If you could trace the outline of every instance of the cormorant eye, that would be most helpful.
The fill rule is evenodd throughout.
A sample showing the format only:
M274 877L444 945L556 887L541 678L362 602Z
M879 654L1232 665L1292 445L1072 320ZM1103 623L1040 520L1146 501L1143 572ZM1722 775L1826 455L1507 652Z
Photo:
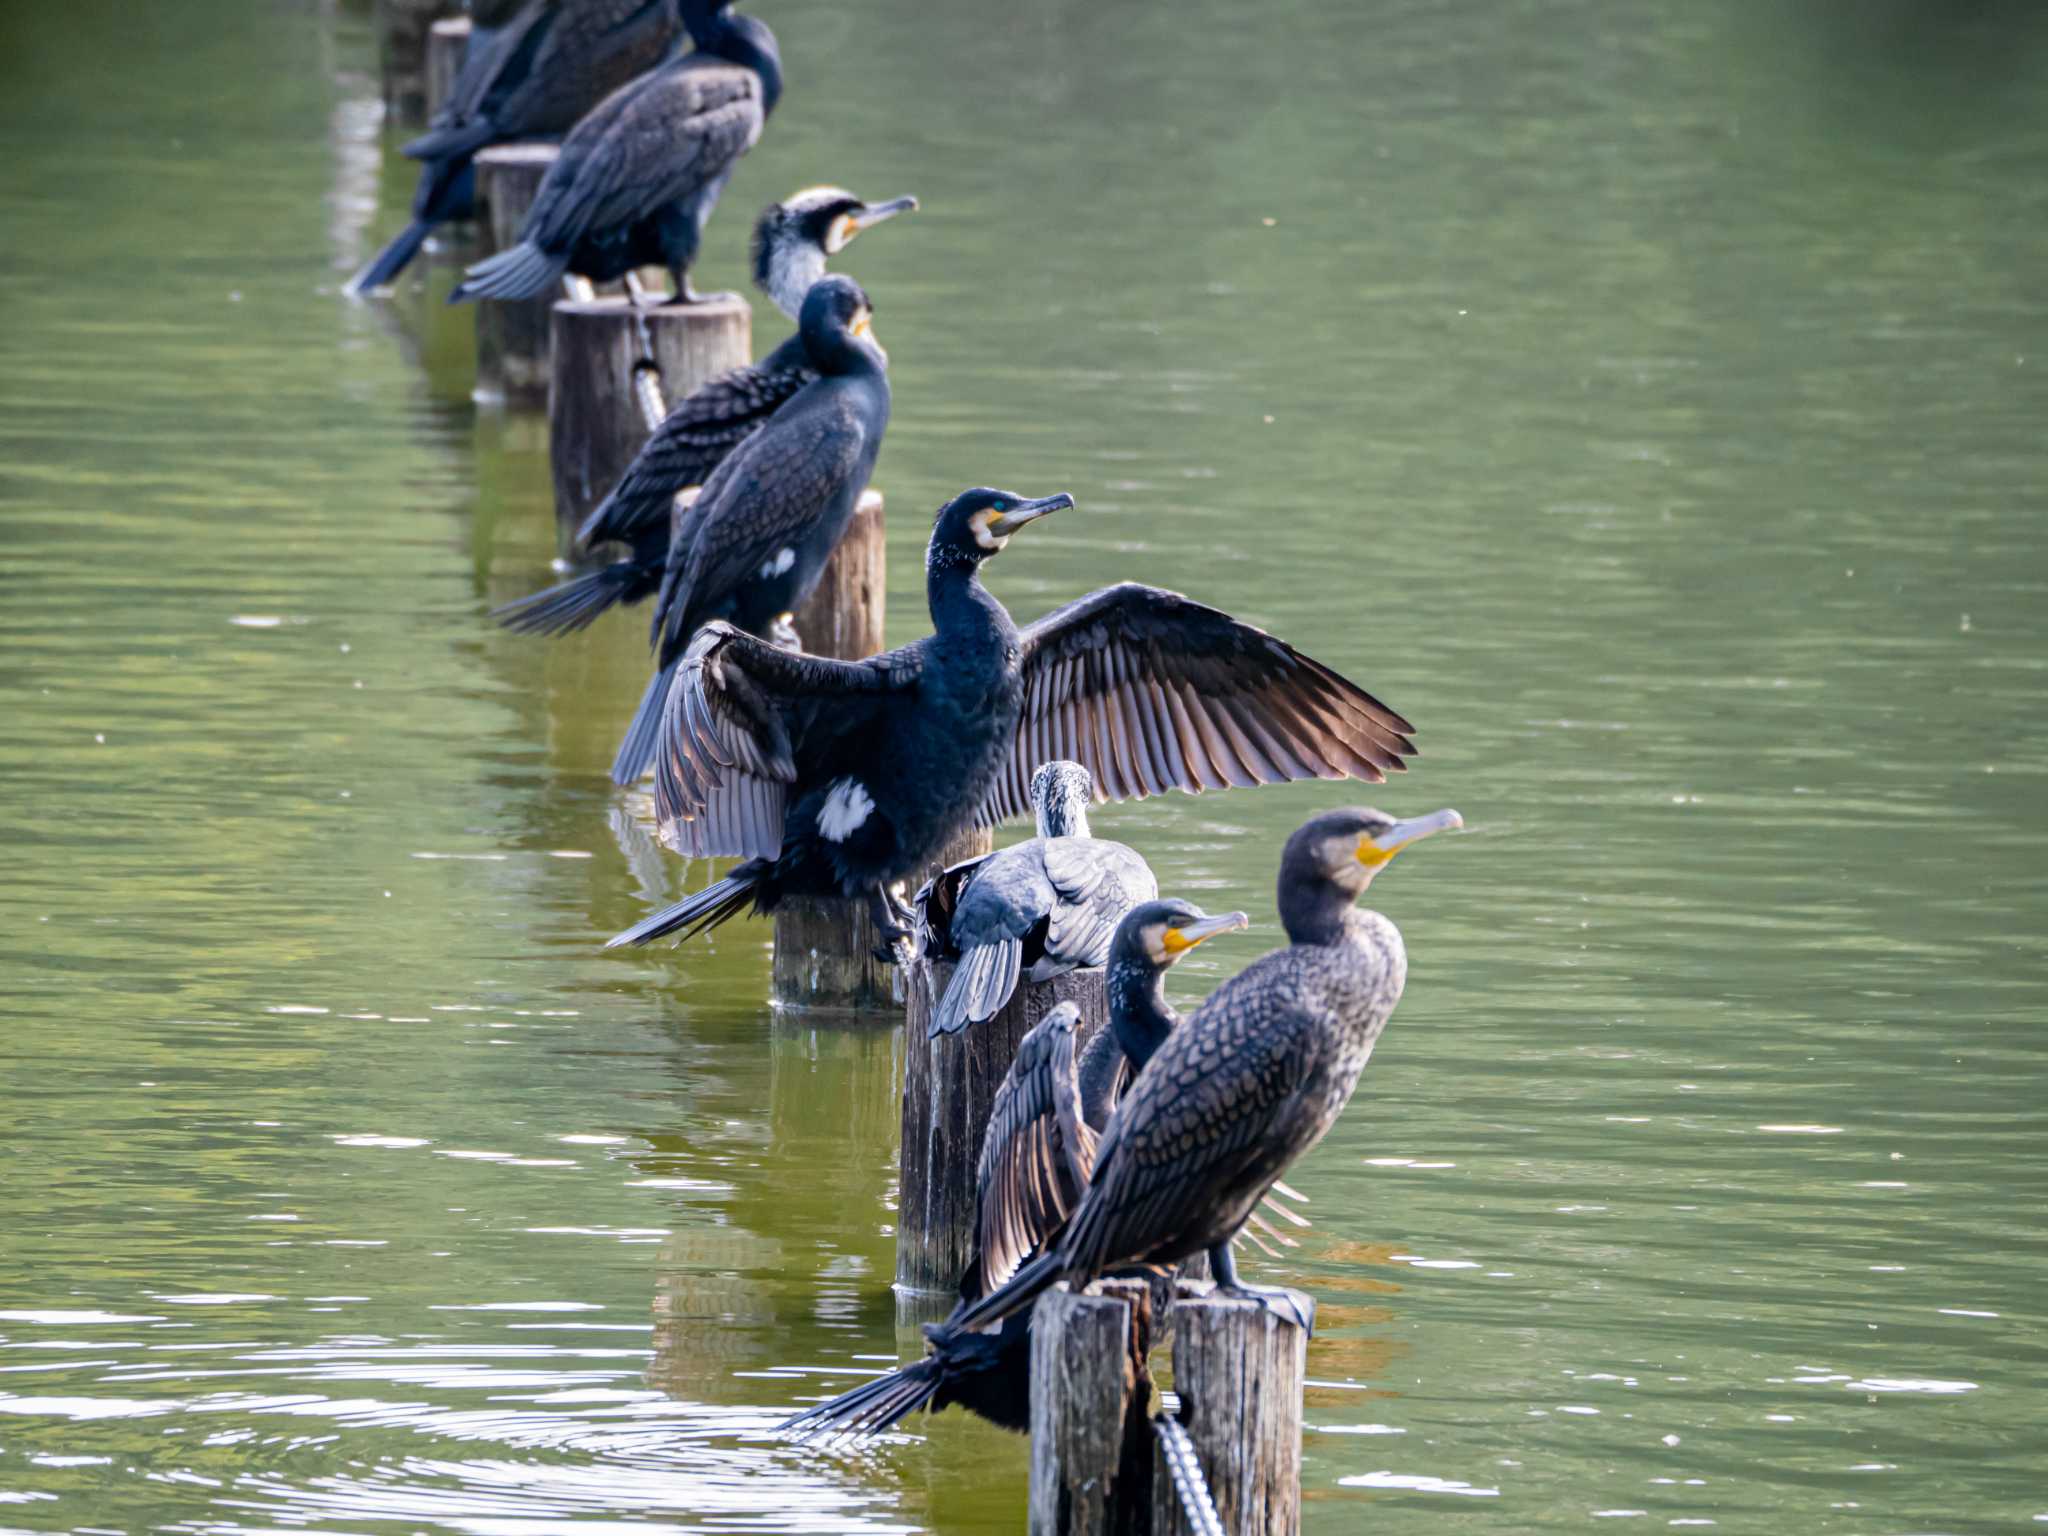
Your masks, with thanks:
M997 499L990 504L990 510L999 513L1004 512L1008 510L1008 504L1005 500Z

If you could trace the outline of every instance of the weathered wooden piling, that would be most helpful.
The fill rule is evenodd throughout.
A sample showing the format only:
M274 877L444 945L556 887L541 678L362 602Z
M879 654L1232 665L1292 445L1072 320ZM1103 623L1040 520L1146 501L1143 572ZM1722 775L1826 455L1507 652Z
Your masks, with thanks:
M1038 1300L1032 1323L1028 1530L1032 1536L1133 1536L1151 1529L1156 1471L1147 1414L1152 1383L1139 1364L1145 1340L1132 1349L1132 1327L1146 1327L1143 1283L1103 1279L1079 1293L1060 1283Z
M550 313L555 296L552 292L530 299L508 302L486 299L476 301L476 400L532 409L546 402L549 384ZM485 244L491 253L514 245L543 179L559 154L559 145L538 143L517 143L484 147L474 157L476 198L484 213Z
M425 121L427 110L427 40L433 22L460 9L459 0L376 0L373 15L379 54L382 95L388 118L403 127L417 126Z
M431 24L426 41L424 69L425 93L425 117L429 122L449 100L464 60L473 28L469 16L442 16Z
M1207 1283L1183 1281L1171 1315L1173 1387L1180 1401L1179 1418L1190 1437L1223 1528L1234 1536L1296 1536L1300 1526L1302 1410L1307 1332L1300 1325L1251 1300L1216 1295ZM1163 1464L1154 1463L1152 1536L1195 1536L1175 1496ZM1313 1302L1297 1291L1294 1301L1308 1315Z
M664 398L676 402L714 376L751 360L751 309L743 299L727 295L691 305L639 308L623 296L556 302L552 311L548 361L550 444L558 521L572 530L611 489L648 436L636 388L636 373L650 357L658 370Z
M908 973L897 1223L897 1287L903 1291L944 1292L956 1286L967 1261L975 1224L977 1161L993 1101L1024 1035L1061 1001L1073 1000L1081 1009L1080 1044L1108 1017L1103 971L1095 969L1076 970L1043 983L1021 982L1008 1004L995 1017L952 1034L927 1039L929 1021L954 967L948 962L919 961Z

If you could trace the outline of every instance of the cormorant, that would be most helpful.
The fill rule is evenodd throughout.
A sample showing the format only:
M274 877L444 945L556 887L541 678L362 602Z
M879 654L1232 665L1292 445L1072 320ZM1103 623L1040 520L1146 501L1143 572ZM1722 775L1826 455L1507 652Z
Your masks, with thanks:
M697 302L688 280L704 226L740 156L755 143L784 85L775 36L759 19L732 13L730 0L676 0L695 49L686 52L679 37L664 61L603 99L574 126L539 189L517 244L471 267L449 302L479 298L522 299L547 291L567 271L598 282L616 279L643 266L664 265L673 274L673 303Z
M1098 590L1019 630L979 579L979 566L1033 519L1074 504L1066 494L1035 500L987 488L966 491L939 511L927 552L927 597L935 632L916 644L853 663L784 652L722 623L708 626L691 641L664 709L656 801L665 841L683 854L748 858L723 879L611 940L636 944L679 929L688 937L751 907L771 911L785 895L866 898L891 958L910 918L889 887L931 861L951 835L974 821L989 826L1025 809L1028 774L1053 757L1081 762L1108 799L1320 777L1378 781L1414 750L1407 721L1337 673L1272 636L1177 594L1131 582Z
M473 155L490 144L558 138L610 92L641 74L663 56L681 28L673 0L529 0L513 14L501 16L490 9L475 13L475 24L454 89L424 134L404 146L402 153L423 163L408 226L347 283L347 292L359 295L390 283L415 255L436 226L473 213Z
M1093 783L1085 767L1063 760L1042 765L1031 779L1030 796L1036 815L1037 837L946 870L914 897L922 949L957 963L944 994L933 1011L929 1035L951 1034L994 1017L1009 1000L1022 976L1039 983L1078 968L1104 965L1118 922L1134 905L1157 897L1157 882L1142 857L1123 844L1091 837L1086 818Z
M683 489L702 484L725 456L802 388L819 377L799 330L757 363L742 365L715 377L678 403L655 429L606 498L588 516L575 537L581 549L618 541L632 546L632 555L496 609L493 615L509 628L526 633L563 634L584 628L612 606L640 602L658 591L670 543L674 499ZM809 188L764 210L755 227L753 268L756 282L793 321L799 318L804 296L825 273L826 261L864 230L919 205L913 196L871 205L836 187Z
M1174 1016L1163 1000L1163 973L1208 938L1247 926L1242 912L1210 917L1190 903L1167 899L1134 907L1115 931L1111 996L1137 1008L1134 1014L1112 1004L1107 1027L1097 1030L1075 1060L1076 1004L1060 1003L1026 1034L991 1106L977 1166L977 1220L974 1247L959 1283L959 1312L1005 1282L1068 1219L1092 1173L1098 1140L1113 1107L1117 1069L1136 1070L1156 1048L1162 1012L1168 1029ZM935 1412L953 1402L1008 1429L1029 1428L1029 1313L1024 1311L989 1332L953 1331L942 1349L790 1418L779 1429L805 1434L878 1434L925 1403Z
M1261 958L1222 986L1162 1042L1119 1105L1101 1142L1090 1184L1057 1237L1007 1282L934 1331L936 1348L961 1330L983 1330L1029 1307L1036 1296L1059 1279L1078 1284L1136 1264L1169 1264L1206 1251L1219 1292L1253 1297L1308 1326L1285 1292L1244 1285L1237 1275L1229 1244L1282 1173L1326 1134L1346 1103L1405 985L1406 957L1399 930L1386 917L1353 904L1399 849L1434 832L1463 826L1455 810L1400 822L1368 807L1322 813L1300 827L1284 847L1277 902L1290 945Z
M657 666L615 759L612 776L620 785L635 782L653 763L671 676L692 635L711 619L728 620L750 634L767 634L808 596L845 532L870 475L890 413L887 355L871 333L872 306L864 290L850 278L830 274L813 285L800 313L804 344L819 375L717 466L669 545L650 630Z

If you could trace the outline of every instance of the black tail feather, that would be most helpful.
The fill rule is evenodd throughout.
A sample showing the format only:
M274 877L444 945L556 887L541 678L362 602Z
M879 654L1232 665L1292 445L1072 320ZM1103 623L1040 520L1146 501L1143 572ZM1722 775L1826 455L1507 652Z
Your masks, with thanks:
M627 945L642 945L680 930L679 944L724 922L757 903L768 864L757 859L738 867L734 872L701 891L658 912L607 941L606 949Z
M449 303L459 303L479 298L514 300L535 297L545 292L558 282L567 266L566 257L548 255L526 240L471 266L464 281L452 291Z
M1022 941L1004 940L971 946L964 953L930 1022L928 1034L934 1038L941 1034L955 1034L969 1026L993 1018L1009 1000L1019 981L1023 948Z
M611 774L614 783L625 787L635 783L653 768L660 735L662 717L675 663L657 670L650 680L616 755Z
M863 1437L882 1433L930 1401L941 1385L943 1367L939 1357L930 1357L873 1379L792 1417L777 1426L778 1433L801 1439L841 1436Z
M1057 1251L1042 1253L1027 1263L996 1291L968 1305L930 1335L941 1346L949 1335L986 1326L1004 1320L1023 1310L1063 1275L1063 1260Z
M411 261L425 243L435 225L430 220L415 219L374 258L348 280L344 291L354 296L361 296L390 284Z
M635 600L636 589L646 584L647 570L635 561L620 561L492 609L492 617L505 627L524 634L561 635L584 629L613 606Z

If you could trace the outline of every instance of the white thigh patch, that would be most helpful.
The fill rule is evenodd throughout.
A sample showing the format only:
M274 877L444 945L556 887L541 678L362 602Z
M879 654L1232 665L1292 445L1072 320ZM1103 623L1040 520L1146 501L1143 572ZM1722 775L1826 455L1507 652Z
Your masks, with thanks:
M832 786L818 815L818 826L821 836L832 842L841 842L863 824L875 807L874 801L863 785L851 777L838 780Z
M784 573L791 569L795 563L796 553L793 547L786 546L775 556L762 564L759 575L763 579L771 579Z

